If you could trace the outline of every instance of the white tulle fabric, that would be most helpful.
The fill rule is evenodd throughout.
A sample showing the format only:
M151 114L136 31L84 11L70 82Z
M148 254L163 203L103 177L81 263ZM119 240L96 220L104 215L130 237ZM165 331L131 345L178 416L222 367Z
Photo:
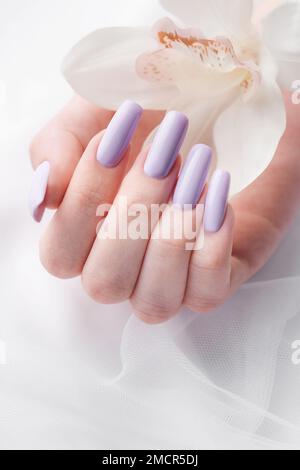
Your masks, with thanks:
M111 1L111 9L99 10L99 0L83 0L42 2L10 0L0 20L0 90L1 162L0 209L1 213L0 276L1 293L0 320L0 340L5 341L7 349L7 365L0 365L0 448L100 449L135 448L158 449L300 449L300 367L292 363L292 343L300 338L300 215L271 262L229 302L212 315L197 316L185 311L168 324L156 327L146 326L133 317L128 304L111 307L96 305L85 296L78 280L65 282L51 278L40 266L36 248L42 230L32 223L26 211L27 190L31 172L27 157L27 144L34 129L48 119L69 95L69 90L57 74L57 63L77 37L99 26L99 18L108 24L116 21L116 11L121 24L133 19L123 2ZM147 20L153 10L149 8Z

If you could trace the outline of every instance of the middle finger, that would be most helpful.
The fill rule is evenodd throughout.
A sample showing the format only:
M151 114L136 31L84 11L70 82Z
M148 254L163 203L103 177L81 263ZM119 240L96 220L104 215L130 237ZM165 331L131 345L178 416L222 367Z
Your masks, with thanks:
M100 303L116 303L127 299L131 296L138 277L152 229L152 220L149 224L150 209L155 205L167 203L175 184L179 168L179 161L176 162L177 157L188 127L188 120L182 113L170 112L165 117L157 133L150 151L145 150L140 154L132 168L123 181L119 192L104 224L101 229L85 265L82 276L83 285L90 296ZM125 236L119 233L120 221L128 220L128 211L135 206L136 210L138 205L143 214L142 224L146 222L145 233L140 237L134 237L126 230ZM104 231L108 236L103 236Z

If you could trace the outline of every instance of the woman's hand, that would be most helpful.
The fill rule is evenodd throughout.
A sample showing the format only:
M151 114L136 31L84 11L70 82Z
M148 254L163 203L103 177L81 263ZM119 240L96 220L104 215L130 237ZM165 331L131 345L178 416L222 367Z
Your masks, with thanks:
M111 132L100 132L108 126L113 114L107 111L100 111L79 98L75 98L33 141L31 152L34 168L46 161L51 165L46 193L34 191L31 202L33 213L38 219L45 207L58 209L41 242L41 259L47 270L56 276L67 279L81 274L84 288L93 299L101 303L114 303L130 299L137 315L148 323L158 323L172 317L184 303L195 312L207 312L219 306L259 269L264 265L278 245L298 206L300 197L299 128L299 107L293 106L287 96L288 122L287 131L269 168L248 188L233 199L231 205L227 209L227 195L229 187L228 173L218 171L202 195L202 202L207 196L204 220L205 233L203 245L199 246L199 236L194 251L186 248L190 245L184 234L177 239L170 230L170 214L174 212L170 204L155 225L151 219L146 236L142 239L105 237L103 233L112 233L117 220L128 216L122 202L125 198L131 207L135 203L147 208L173 200L177 203L176 214L187 214L184 204L198 204L208 170L210 156L207 147L201 146L195 148L177 182L180 164L176 157L185 132L184 117L176 113L166 119L152 148L139 152L146 137L160 122L164 114L156 112L144 112L129 150L115 153L120 144L110 137ZM110 205L108 215L105 219L98 208ZM122 123L115 119L113 134ZM197 211L189 210L194 220Z

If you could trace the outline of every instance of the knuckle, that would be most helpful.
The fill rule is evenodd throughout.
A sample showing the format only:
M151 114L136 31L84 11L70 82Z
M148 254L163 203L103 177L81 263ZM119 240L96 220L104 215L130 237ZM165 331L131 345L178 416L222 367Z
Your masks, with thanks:
M103 272L100 277L92 275L83 271L82 276L82 284L88 296L98 303L105 304L112 304L121 302L129 299L132 291L124 279L122 279L115 275L107 276Z
M202 253L201 258L202 259L196 258L191 260L191 267L197 271L202 271L207 272L211 274L218 274L223 272L227 269L227 265L224 264L224 260L221 257L215 256L204 257Z
M79 276L81 272L82 267L78 264L77 264L72 260L67 259L63 256L57 251L52 249L50 250L46 248L44 244L40 244L40 260L47 272L55 277L62 279L70 279Z
M154 238L153 242L156 243L158 247L160 252L165 256L165 252L176 255L181 253L184 249L184 244L185 246L186 240L182 237L181 239L178 235L178 237L169 237L165 236L155 240Z
M100 205L105 204L102 193L98 190L88 187L88 185L82 185L75 188L70 189L71 195L76 201L80 209L84 210L87 215L96 217L96 213L97 209Z
M209 313L214 311L222 305L226 298L202 297L194 295L193 295L187 298L185 302L186 306L192 311L196 313Z
M70 245L64 243L65 237L65 231L58 230L58 228L55 222L55 215L40 241L39 246L39 254L41 263L48 272L55 277L63 279L70 279L78 276L81 274L84 264L84 259L81 258L80 255L74 256L74 253L68 249Z
M176 305L175 306L169 302L163 300L159 301L148 300L148 299L134 295L131 300L132 305L135 313L142 321L148 324L157 324L162 323L168 320L177 313L180 307Z

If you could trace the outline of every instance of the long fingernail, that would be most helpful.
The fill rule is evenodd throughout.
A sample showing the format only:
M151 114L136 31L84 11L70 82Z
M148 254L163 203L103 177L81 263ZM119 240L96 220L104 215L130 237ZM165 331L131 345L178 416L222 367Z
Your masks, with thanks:
M231 177L229 173L221 170L217 170L214 174L211 180L206 200L205 208L204 221L204 227L206 231L214 233L219 231L223 224L227 208Z
M157 132L147 158L145 163L144 170L147 175L152 178L161 179L167 177L171 170L175 162L187 132L188 126L188 118L183 113L172 111L166 115Z
M100 164L106 167L111 168L116 167L122 159L128 147L142 114L143 110L139 105L132 101L128 100L123 103L115 114L105 132L98 149L97 155L97 159Z
M212 158L212 151L210 147L201 144L194 146L188 156L181 173L175 190L173 201L174 204L182 207L186 205L190 205L194 206L198 203L204 188Z
M29 209L31 214L33 218L36 222L41 222L45 209L44 203L47 190L48 183L50 171L50 164L48 161L44 161L35 171L30 192L29 197Z

